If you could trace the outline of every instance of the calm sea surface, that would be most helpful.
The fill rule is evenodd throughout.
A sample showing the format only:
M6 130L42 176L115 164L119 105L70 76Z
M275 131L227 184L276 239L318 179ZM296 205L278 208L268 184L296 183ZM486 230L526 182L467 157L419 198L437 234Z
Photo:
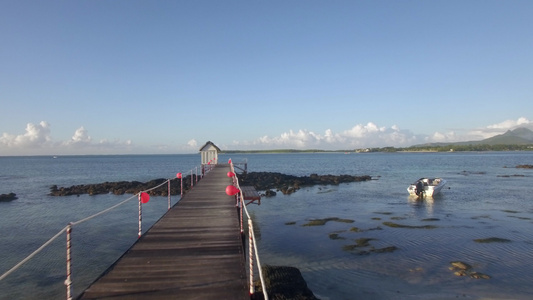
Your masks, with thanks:
M533 152L488 152L471 153L266 154L221 155L220 161L248 159L248 171L269 171L296 175L331 174L370 175L376 180L332 186L303 187L294 194L263 198L260 206L252 205L248 207L256 224L259 252L263 264L293 266L299 268L312 291L322 299L533 299L533 170L514 168L522 164L533 164ZM122 156L0 157L0 194L15 192L20 199L0 204L0 275L8 270L61 230L70 222L77 221L128 199L132 195L116 196L112 195L53 197L47 195L51 185L65 186L110 181L146 181L158 178L173 178L177 172L186 173L200 164L200 155ZM135 242L137 235L138 209L135 198L110 212L73 227L73 268L74 295L78 294ZM0 299L65 299L65 238L63 234L42 252L0 283ZM405 188L419 177L444 177L448 185L433 199L418 201L409 197ZM167 197L154 197L143 209L143 232L167 211ZM464 261L474 268L470 271L490 275L490 280L455 276L450 268L451 261ZM504 238L507 242L478 243L474 239ZM321 226L304 226L312 220L331 218ZM381 253L375 250L396 246L397 251ZM366 245L354 246L365 239ZM389 227L390 222L403 227ZM179 199L173 196L172 205Z

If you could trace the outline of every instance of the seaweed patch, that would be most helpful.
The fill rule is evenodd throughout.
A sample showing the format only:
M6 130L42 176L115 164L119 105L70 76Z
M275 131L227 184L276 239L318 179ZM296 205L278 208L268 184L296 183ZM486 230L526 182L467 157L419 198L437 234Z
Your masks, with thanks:
M507 217L519 219L522 220L531 220L531 218L527 217L513 216L511 215Z
M371 238L360 238L355 240L355 244L352 244L343 246L343 250L346 251L353 252L351 251L356 251L355 253L359 255L366 255L374 253L384 253L396 251L399 248L395 246L390 246L382 248L376 248L371 245L370 242L375 240L377 239Z
M355 240L355 244L350 245L346 245L342 248L346 251L350 251L355 249L356 248L366 247L370 247L370 241L375 240L374 238L360 238Z
M344 223L353 223L354 221L355 220L347 219L341 219L336 217L332 217L332 218L319 219L315 219L311 220L307 223L301 226L321 226L326 224L327 222L332 221Z
M511 242L511 240L502 238L494 237L489 237L491 238L478 239L474 239L474 242L479 243L506 243Z
M425 218L427 219L422 219L422 221L440 221L440 219L436 218Z
M346 238L340 236L339 233L340 233L344 232L342 231L338 232L334 232L329 234L329 238L333 240L345 240Z
M433 229L438 228L438 226L432 225L424 225L418 226L406 225L390 222L383 222L383 225L390 227L396 228L400 228L419 229Z
M483 215L479 216L475 216L470 218L476 220L481 218L492 219L491 216L487 215Z

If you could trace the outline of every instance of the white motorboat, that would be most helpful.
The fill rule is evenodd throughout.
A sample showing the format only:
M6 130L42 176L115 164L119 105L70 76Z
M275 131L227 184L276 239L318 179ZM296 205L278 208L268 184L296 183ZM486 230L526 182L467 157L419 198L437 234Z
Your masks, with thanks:
M410 185L407 189L410 195L421 197L431 197L439 193L446 183L446 180L439 178L420 178L415 182Z

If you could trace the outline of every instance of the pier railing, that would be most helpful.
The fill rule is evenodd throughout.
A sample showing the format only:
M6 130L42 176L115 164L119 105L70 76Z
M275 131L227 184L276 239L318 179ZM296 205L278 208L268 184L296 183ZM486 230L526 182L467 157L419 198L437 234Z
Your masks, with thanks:
M265 281L263 277L261 264L258 251L257 246L252 219L246 207L246 204L244 200L244 195L242 190L240 187L237 173L235 172L234 165L230 158L229 162L230 164L231 174L230 174L233 178L233 185L238 189L238 193L235 196L240 209L240 218L241 234L245 237L244 228L244 221L243 217L244 213L247 217L248 231L248 248L249 270L249 292L251 296L255 294L254 275L254 257L257 264L257 273L259 274L263 296L265 300L269 299L267 294Z
M168 209L171 209L171 201L170 186L172 178L165 181L159 185L146 190L141 191L134 195L110 207L85 218L69 223L63 228L29 255L1 275L0 276L0 282L16 271L50 246L55 241L59 239L64 234L66 234L66 274L64 278L64 283L66 290L66 299L72 299L73 295L72 286L75 279L72 275L72 267L74 259L72 256L72 247L77 242L72 240L72 234L75 228L81 224L106 214L114 210L135 199L138 201L138 238L142 233L142 205L149 201L149 192L159 188L166 184L168 188ZM201 177L211 170L214 165L208 165L201 168L202 174L198 175L198 166L190 170L191 179L190 180L190 188L191 190ZM183 195L183 174L188 175L189 171L175 175L180 179L181 189L181 195L180 200ZM9 295L9 290L3 290L2 294ZM49 251L55 253L52 255L57 255L57 251ZM85 257L76 257L76 259L82 259ZM31 276L32 277L39 277L39 275ZM58 261L54 257L53 261ZM57 298L56 294L53 298ZM38 265L44 265L42 263Z

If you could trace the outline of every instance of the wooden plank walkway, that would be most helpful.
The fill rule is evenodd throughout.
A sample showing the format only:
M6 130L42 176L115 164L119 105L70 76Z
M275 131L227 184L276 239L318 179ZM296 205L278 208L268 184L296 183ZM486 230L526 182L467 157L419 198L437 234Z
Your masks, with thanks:
M225 187L233 182L226 174L230 168L225 164L217 166L212 170L146 233L101 277L86 290L78 299L244 299L250 300L247 285L247 277L245 269L245 260L237 210L234 197L225 195Z

